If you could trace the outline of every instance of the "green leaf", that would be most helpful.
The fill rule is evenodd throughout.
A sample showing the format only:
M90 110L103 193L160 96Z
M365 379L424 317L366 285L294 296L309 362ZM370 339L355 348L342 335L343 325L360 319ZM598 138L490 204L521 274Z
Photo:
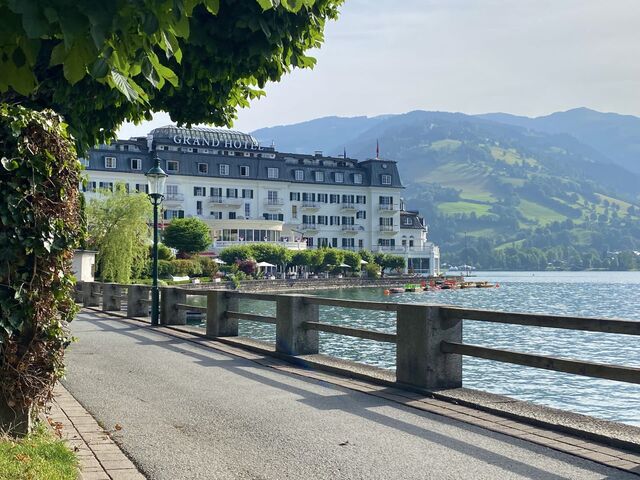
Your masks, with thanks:
M20 165L18 161L18 160L22 160L21 159L17 157L13 158L10 159L6 157L2 157L0 161L5 170L10 171L16 170Z
M217 15L219 10L220 4L220 0L204 0L204 3L206 8L211 14L216 15Z
M114 87L124 94L127 99L132 102L136 102L139 98L138 94L132 87L129 83L128 79L121 74L115 70L111 70L109 77L113 83Z
M79 55L74 55L70 52L65 61L63 67L64 77L73 85L83 78L86 74L86 65L83 60Z
M105 77L109 72L109 68L108 61L103 58L99 58L93 65L91 69L90 73L93 78L100 79Z
M52 49L50 61L50 66L59 65L63 63L66 57L67 53L65 46L63 42L60 42Z
M257 0L257 2L261 7L263 10L264 11L273 8L274 5L272 0Z

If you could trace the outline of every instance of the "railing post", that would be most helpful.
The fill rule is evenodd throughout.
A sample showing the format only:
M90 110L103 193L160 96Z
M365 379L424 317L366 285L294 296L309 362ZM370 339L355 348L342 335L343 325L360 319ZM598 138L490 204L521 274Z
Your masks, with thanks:
M160 289L160 325L186 325L186 310L178 309L176 305L178 303L186 303L186 293L177 288L164 287Z
M83 282L83 305L86 307L96 307L100 306L100 299L98 295L96 295L96 291L98 287L98 284L94 282Z
M81 281L77 281L75 286L74 297L74 301L77 303L83 303L83 285L87 282Z
M232 311L237 310L238 302L237 297L230 297L226 291L209 291L207 294L207 308L206 335L209 337L223 337L238 336L238 320L233 318L228 318L226 314L228 310Z
M119 311L121 308L121 288L119 285L111 283L103 283L102 300L102 311Z
M276 351L290 355L316 354L319 350L319 332L314 330L309 330L304 327L304 323L308 321L315 322L319 322L319 306L314 304L308 304L304 302L304 296L293 294L287 295L278 295L276 302Z
M141 301L144 299L148 299L148 287L139 285L129 285L127 293L127 317L147 317L149 313L148 303Z
M462 386L462 356L455 354L446 354L441 351L439 344L443 341L462 342L462 319L448 319L441 315L439 307L435 306L400 304L397 311L397 348L396 377L398 383L426 389L435 389L458 388Z

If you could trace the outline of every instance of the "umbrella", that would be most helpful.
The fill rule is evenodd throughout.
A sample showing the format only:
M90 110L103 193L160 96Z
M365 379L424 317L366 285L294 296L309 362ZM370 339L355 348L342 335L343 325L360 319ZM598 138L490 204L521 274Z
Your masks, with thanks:
M275 265L267 262L260 262L255 265L258 267L275 267Z
M368 264L368 262L364 260L361 259L360 262L361 266L362 265Z
M215 258L213 261L218 264L221 265L225 264L227 263L222 260L218 258Z
M338 266L340 267L351 268L351 266L344 263L342 263Z

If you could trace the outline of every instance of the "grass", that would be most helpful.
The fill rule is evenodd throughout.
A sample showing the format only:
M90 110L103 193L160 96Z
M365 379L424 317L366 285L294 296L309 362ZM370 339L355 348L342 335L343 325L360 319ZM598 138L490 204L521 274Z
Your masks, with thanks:
M458 201L456 202L443 202L438 205L438 209L441 213L449 215L456 214L460 214L464 213L468 214L475 212L478 217L489 213L491 206L486 204L481 204L462 201Z
M567 217L549 208L527 200L521 199L520 203L518 208L525 217L530 220L543 225L556 221L564 221Z
M33 433L24 439L15 440L5 437L0 438L0 480L75 480L78 476L78 462L74 453L60 440L56 439L50 431L43 425L38 425Z

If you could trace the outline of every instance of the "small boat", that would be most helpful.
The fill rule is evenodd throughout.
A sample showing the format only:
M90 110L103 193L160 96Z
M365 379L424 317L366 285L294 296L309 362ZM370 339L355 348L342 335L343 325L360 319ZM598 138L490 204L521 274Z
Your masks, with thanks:
M391 288L389 289L389 293L393 294L394 293L404 293L405 291L405 289L400 287L394 287L396 288Z

